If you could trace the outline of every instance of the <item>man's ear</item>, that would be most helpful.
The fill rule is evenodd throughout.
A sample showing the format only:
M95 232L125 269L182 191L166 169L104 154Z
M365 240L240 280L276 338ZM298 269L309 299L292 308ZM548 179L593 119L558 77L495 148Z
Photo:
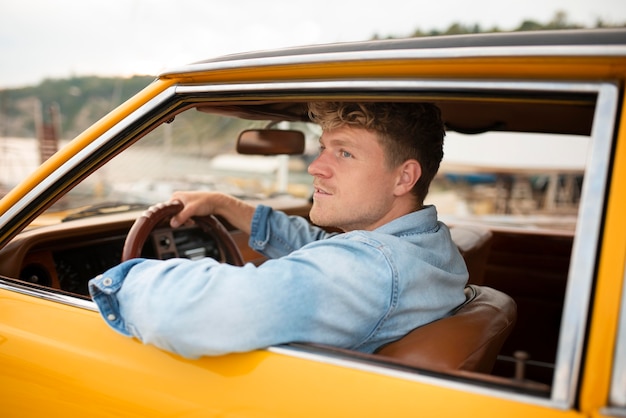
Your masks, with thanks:
M410 193L414 186L421 176L422 172L420 163L414 159L410 159L401 164L398 168L398 173L397 182L393 193L397 196L401 196L407 193Z

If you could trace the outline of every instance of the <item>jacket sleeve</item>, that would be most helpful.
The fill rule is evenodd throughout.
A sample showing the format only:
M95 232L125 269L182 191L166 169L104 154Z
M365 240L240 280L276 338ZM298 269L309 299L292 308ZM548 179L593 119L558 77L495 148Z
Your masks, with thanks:
M310 243L331 237L337 234L327 232L321 228L312 225L304 218L297 216L289 216L284 213L279 211L275 211L271 208L266 206L259 206L256 210L251 225L251 233L249 241L250 247L262 254L270 258L278 258L286 255Z
M210 258L194 261L185 259L155 260L132 260L115 267L89 282L90 291L106 323L124 335L133 336L144 342L189 358L233 352L242 352L294 341L325 343L347 348L356 348L369 338L394 305L394 282L388 279L392 272L385 254L374 245L339 239L330 239L311 244L305 249L276 260L269 260L257 267L251 264L239 267L218 263Z

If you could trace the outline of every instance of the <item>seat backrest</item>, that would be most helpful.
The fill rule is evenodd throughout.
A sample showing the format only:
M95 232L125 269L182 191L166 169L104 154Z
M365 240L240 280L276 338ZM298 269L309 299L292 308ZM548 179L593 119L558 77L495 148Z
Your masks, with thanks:
M417 328L397 341L388 344L377 350L377 354L391 357L411 366L439 371L452 370L462 370L485 373L490 373L502 346L515 324L517 311L515 301L504 293L488 287L474 285L470 285L466 287L466 302L458 308L449 316Z
M449 227L452 239L461 253L466 263L469 274L469 283L479 285L483 285L485 271L491 246L493 234L489 229L475 225L457 225Z

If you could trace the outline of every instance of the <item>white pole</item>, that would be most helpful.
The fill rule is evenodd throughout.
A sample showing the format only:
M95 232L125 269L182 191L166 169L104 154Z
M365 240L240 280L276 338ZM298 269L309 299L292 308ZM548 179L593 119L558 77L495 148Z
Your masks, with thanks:
M289 162L289 155L278 155L276 157L278 162L277 173L277 178L276 193L283 194L287 193L288 180Z

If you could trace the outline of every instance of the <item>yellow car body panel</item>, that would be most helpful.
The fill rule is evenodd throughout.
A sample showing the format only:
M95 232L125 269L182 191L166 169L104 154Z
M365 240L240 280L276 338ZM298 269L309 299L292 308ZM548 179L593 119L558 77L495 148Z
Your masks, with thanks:
M561 57L557 58L545 57L528 56L522 57L466 58L422 58L418 60L386 60L379 63L375 60L360 62L332 62L315 65L279 64L233 70L229 68L221 69L217 64L215 70L186 73L171 72L160 77L165 80L182 83L214 82L219 83L282 81L310 79L314 80L333 79L348 75L351 79L383 77L388 78L443 78L458 77L462 79L481 79L490 78L518 80L541 79L573 80L619 78L623 77L625 66L623 57Z
M397 378L358 369L353 369L262 351L195 360L187 360L111 332L95 312L45 301L32 302L31 297L0 290L0 316L3 320L0 330L3 357L10 357L16 369L4 368L1 389L5 416L44 416L55 410L63 411L65 416L144 416L151 405L158 405L149 415L155 417L164 416L255 416L264 417L287 416L379 416L412 417L419 411L419 416L490 416L505 415L509 417L577 417L576 413L494 398L471 391L447 388L447 384L415 383L410 376ZM24 316L21 307L13 311L12 307L22 303L32 303L28 316ZM18 331L27 324L33 333L25 334ZM35 353L31 351L33 346L39 347Z

